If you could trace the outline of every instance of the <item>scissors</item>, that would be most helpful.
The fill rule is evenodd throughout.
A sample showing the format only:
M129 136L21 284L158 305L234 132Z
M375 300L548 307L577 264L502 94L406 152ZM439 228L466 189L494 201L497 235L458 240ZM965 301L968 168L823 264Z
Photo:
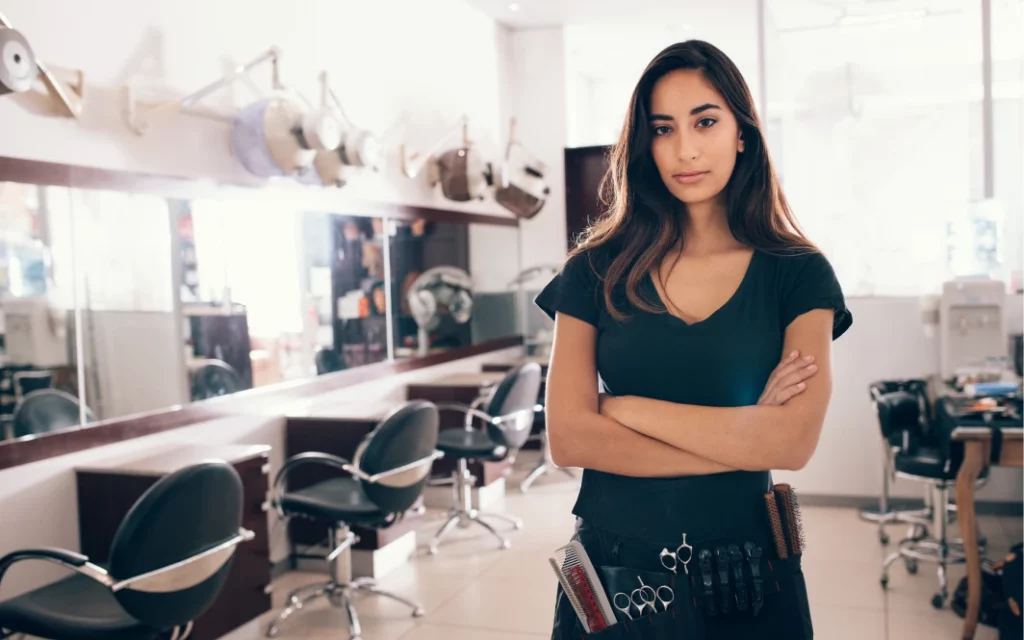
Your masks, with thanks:
M657 611L656 603L660 601L663 611L674 601L674 592L669 586L660 586L656 589L643 583L642 578L637 577L641 586L628 594L624 592L617 592L613 598L613 606L618 610L626 615L628 619L633 620L634 618L631 613L632 607L636 607L639 615L644 615L645 609L650 607L652 614Z
M674 552L670 551L666 548L662 550L659 557L662 565L676 575L680 564L688 576L688 565L692 558L693 552L693 548L686 541L687 533L682 533L682 543Z

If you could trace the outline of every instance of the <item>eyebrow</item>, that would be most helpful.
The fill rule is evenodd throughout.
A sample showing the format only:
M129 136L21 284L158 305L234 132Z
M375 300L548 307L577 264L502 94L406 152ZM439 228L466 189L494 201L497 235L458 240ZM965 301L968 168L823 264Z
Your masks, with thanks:
M703 112L714 109L721 109L721 107L715 104L707 103L694 108L690 111L690 115L697 115ZM654 113L649 118L649 122L662 121L674 121L674 119L671 115Z

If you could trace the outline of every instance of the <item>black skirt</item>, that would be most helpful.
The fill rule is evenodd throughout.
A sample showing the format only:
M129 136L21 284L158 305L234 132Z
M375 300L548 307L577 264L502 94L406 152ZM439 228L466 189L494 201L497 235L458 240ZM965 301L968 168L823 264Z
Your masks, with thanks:
M573 539L580 542L600 575L608 592L610 576L627 575L632 571L652 581L655 574L661 574L661 584L672 584L676 597L667 611L635 616L633 621L620 616L620 622L600 632L587 635L562 587L558 587L552 640L605 640L663 638L682 638L698 640L749 640L758 638L794 640L813 640L813 633L805 583L798 556L779 561L767 530L751 531L744 539L686 540L695 550L686 574L681 568L675 577L660 563L659 554L667 544L625 538L597 528L579 518ZM734 544L742 548L748 540L764 551L760 564L762 577L762 604L757 615L753 614L752 583L748 572L744 591L748 592L741 611L734 594L722 590L716 571L712 571L713 586L710 592L705 591L698 560L699 551ZM728 611L722 610L726 599ZM709 608L713 600L714 614ZM610 600L614 593L607 593Z

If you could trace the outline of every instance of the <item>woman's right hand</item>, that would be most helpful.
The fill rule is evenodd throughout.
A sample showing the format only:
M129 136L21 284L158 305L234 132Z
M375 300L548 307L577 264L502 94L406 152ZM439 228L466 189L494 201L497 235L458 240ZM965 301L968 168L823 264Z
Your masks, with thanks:
M783 359L772 373L758 401L757 405L766 405L779 406L805 390L806 386L804 381L814 375L818 368L813 364L814 356L808 356L799 359L799 351L794 351Z

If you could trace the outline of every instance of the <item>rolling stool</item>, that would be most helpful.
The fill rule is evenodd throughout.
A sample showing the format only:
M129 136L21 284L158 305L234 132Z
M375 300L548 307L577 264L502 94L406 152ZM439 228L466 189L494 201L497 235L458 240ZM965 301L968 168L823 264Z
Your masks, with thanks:
M327 598L332 605L347 612L350 636L354 640L361 637L361 627L351 596L358 592L386 597L408 606L415 618L424 615L423 607L398 595L380 589L372 578L358 578L347 583L337 583L338 558L358 541L348 526L352 524L378 529L389 527L402 518L421 496L433 463L443 455L436 448L439 425L438 409L427 401L413 401L403 405L388 415L359 445L352 462L326 453L301 453L288 459L275 477L271 503L282 518L297 516L328 522L330 532L329 543L334 547L327 556L329 580L303 586L289 594L286 606L267 628L267 637L275 637L286 619L316 599ZM323 465L345 472L347 476L335 477L299 490L284 492L284 483L289 473L299 466L312 463Z
M947 532L950 522L949 493L954 488L958 471L939 448L916 443L914 435L919 427L921 407L919 396L905 391L878 394L875 403L883 433L890 441L902 431L906 447L892 447L891 468L894 476L924 482L931 493L930 508L909 512L894 511L892 519L879 522L880 535L884 535L883 526L890 522L903 522L911 524L911 531L899 544L898 549L884 560L880 582L883 588L887 588L889 566L903 558L908 573L916 574L919 561L936 563L940 590L932 598L932 606L941 610L948 597L947 566L966 562L961 541L950 539Z
M522 521L518 518L498 513L483 513L473 508L471 491L475 478L469 473L468 460L497 461L508 459L513 462L516 455L529 438L537 407L537 398L542 380L540 364L528 363L511 370L491 391L489 395L478 399L470 406L455 404L439 404L438 409L448 409L465 413L464 429L445 429L439 434L438 447L448 457L457 459L457 468L452 477L454 500L448 518L429 544L429 552L436 555L441 538L455 525L465 529L475 522L498 538L502 549L508 549L512 543L481 517L493 517L509 522L516 529L522 528ZM473 418L481 419L486 425L484 430L473 429Z
M59 549L32 549L17 551L0 559L0 580L9 566L24 560L43 560L74 570L74 575L0 603L0 639L19 634L64 640L152 640L169 637L180 640L190 635L192 623L212 605L227 582L235 547L254 538L254 533L242 528L243 485L236 471L227 463L216 461L186 467L159 480L131 507L114 536L109 555L109 567L96 566L83 554Z

